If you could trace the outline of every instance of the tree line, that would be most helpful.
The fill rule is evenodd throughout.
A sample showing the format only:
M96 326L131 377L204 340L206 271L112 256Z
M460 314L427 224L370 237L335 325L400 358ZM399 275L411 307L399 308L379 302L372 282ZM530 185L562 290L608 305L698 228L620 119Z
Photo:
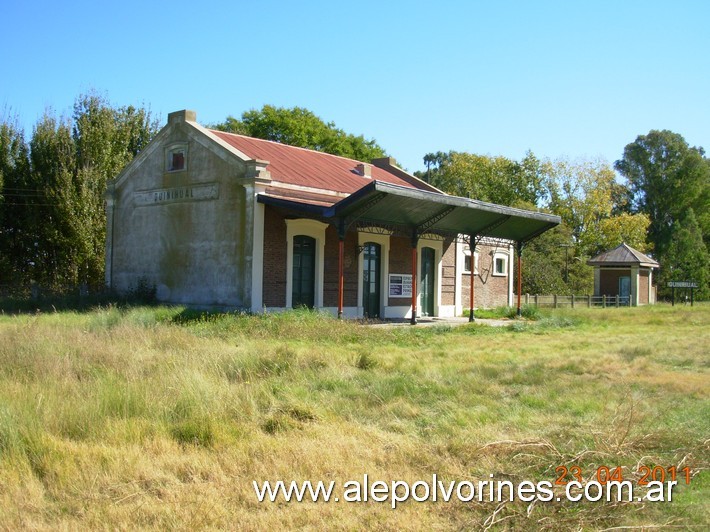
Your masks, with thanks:
M422 158L426 169L414 174L447 193L527 209L537 209L559 215L563 223L525 246L524 293L592 293L594 273L585 260L622 242L651 255L661 263L659 293L663 296L667 280L694 280L700 284L699 297L710 297L710 161L701 147L691 147L679 133L654 130L628 144L615 164L602 160L541 159L529 151L521 160L464 152L431 152ZM47 287L103 286L105 230L104 197L107 180L115 177L150 141L160 127L147 107L113 106L104 96L92 93L77 97L71 116L58 116L49 110L39 119L27 141L17 119L6 113L0 117L0 286L26 286L33 281ZM387 155L374 139L349 134L304 108L280 108L267 105L259 110L250 110L209 127L366 161Z
M661 265L658 281L659 295L668 295L667 282L671 280L691 280L699 283L699 297L708 297L710 278L710 160L705 157L703 148L691 147L681 135L667 130L652 130L646 135L641 135L625 147L621 158L612 165L605 160L540 160L530 151L519 161L503 157L451 151L430 153L424 156L425 171L415 172L420 178L448 193L521 208L537 209L561 216L562 224L525 245L523 292L535 294L585 294L593 291L593 269L585 265L588 259L623 242L654 257ZM623 179L618 181L615 169Z
M0 121L0 283L4 291L15 290L36 283L46 288L60 290L83 285L98 290L104 285L105 229L106 222L104 201L107 180L115 177L148 143L158 130L158 125L147 108L130 106L115 107L103 96L93 93L77 97L71 116L58 116L48 109L35 125L28 141L16 117L4 116Z

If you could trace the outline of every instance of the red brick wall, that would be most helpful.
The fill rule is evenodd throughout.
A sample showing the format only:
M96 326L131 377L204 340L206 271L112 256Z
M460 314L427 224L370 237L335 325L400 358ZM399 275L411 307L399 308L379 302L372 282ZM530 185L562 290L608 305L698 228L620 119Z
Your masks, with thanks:
M286 307L286 262L287 258L286 239L286 223L283 217L267 204L264 208L264 283L262 294L265 307Z
M286 225L284 217L270 207L266 205L264 220L263 302L266 307L284 307L286 303L287 261ZM324 255L324 276L323 301L325 307L338 307L338 239L336 229L330 225L326 230L326 239ZM358 282L358 232L352 231L347 233L344 245L344 306L353 307L361 305L357 298ZM455 305L456 257L456 244L452 241L445 241L443 245L442 270L436 274L441 276L442 289L440 305ZM491 277L492 257L487 255L488 264L484 282L482 278L478 278L476 299L478 307L489 301L500 301L491 306L504 305L507 300L507 277ZM411 274L411 240L405 237L390 237L390 252L389 273ZM387 306L408 306L411 302L409 298L387 298ZM468 275L464 280L465 285L464 306L468 305ZM381 288L386 293L388 279Z
M648 270L640 270L639 275L639 304L644 305L649 303L649 274Z
M478 273L475 277L474 296L474 308L492 308L508 305L509 276L493 276L494 268L492 251L494 251L495 247L478 244L477 249L479 255L478 264ZM457 272L460 276L462 285L462 305L464 310L470 308L470 273ZM509 256L508 261L515 259ZM507 252L507 248L502 249Z
M631 269L617 270L607 270L601 269L600 274L600 291L599 296L616 296L619 292L619 278L624 276L631 277Z
M284 218L269 206L265 206L264 221L264 252L263 275L263 304L267 307L285 307L286 303L287 248L286 235L286 226Z
M389 274L412 274L412 254L411 239L404 237L396 237L394 236L390 238L390 255ZM388 298L387 306L407 306L411 305L411 299L407 298ZM385 291L389 288L384 287Z
M456 246L452 239L443 242L442 270L441 273L442 279L441 298L440 305L455 305L456 275Z
M330 225L326 230L326 237L324 263L324 290L323 299L325 307L338 307L338 280L339 242L337 232L334 226ZM353 307L358 305L357 297L358 283L358 240L356 232L347 232L344 244L344 307Z

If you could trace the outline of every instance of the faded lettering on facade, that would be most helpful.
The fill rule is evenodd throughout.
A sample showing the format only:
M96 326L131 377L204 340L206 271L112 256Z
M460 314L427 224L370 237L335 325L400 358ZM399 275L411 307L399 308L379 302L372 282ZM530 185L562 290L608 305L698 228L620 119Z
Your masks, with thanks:
M212 184L192 185L190 186L166 188L134 192L134 200L136 206L144 206L178 202L217 199L219 190L217 182Z

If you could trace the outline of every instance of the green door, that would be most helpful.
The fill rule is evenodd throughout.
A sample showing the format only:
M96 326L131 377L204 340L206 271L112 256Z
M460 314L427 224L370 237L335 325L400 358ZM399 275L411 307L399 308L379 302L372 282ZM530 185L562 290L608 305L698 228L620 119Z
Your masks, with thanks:
M381 297L380 267L381 245L374 243L366 243L363 252L363 314L365 318L379 318Z
M423 247L421 253L421 316L434 316L435 274L435 253L434 249L427 247Z
M314 305L315 281L315 249L316 243L314 238L302 235L294 236L293 243L292 306L295 307L305 306L312 309Z
M631 294L631 278L628 276L619 277L619 289L618 294L622 299L620 304L627 304Z

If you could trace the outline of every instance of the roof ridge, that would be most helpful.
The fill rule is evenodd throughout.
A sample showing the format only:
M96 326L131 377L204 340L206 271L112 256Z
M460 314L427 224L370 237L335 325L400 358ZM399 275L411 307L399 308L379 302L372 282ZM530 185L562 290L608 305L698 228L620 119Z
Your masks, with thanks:
M211 132L220 134L224 134L242 138L249 139L261 142L265 142L288 148L305 151L328 156L358 163L372 164L371 162L358 160L343 156L333 154L323 151L291 145L281 142L246 135L207 128Z

